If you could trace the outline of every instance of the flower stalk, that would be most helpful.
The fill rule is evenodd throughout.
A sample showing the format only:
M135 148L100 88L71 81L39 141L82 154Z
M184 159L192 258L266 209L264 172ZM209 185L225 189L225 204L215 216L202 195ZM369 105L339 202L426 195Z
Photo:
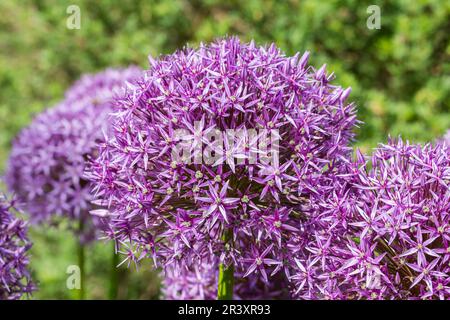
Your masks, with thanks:
M117 299L118 291L119 275L119 271L117 270L117 266L119 262L118 259L119 259L117 254L116 253L115 242L111 242L113 243L112 251L110 277L109 290L108 297L109 295L109 300L115 300Z
M219 266L218 294L218 300L233 300L234 276L234 266L232 265L226 266L223 262ZM224 243L227 244L232 240L233 234L232 229L228 229L224 231L223 238Z
M85 246L83 242L79 240L78 243L78 265L80 269L80 288L78 294L78 299L80 300L84 300L85 298L85 250ZM83 219L80 219L79 224L79 231L80 235L82 235L84 230L84 223Z

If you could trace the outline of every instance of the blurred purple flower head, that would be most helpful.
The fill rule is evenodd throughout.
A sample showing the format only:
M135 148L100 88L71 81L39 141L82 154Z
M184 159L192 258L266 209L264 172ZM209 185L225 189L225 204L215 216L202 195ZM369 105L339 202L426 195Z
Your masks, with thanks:
M11 300L18 299L25 294L29 294L36 289L32 281L28 269L29 262L27 253L31 246L27 236L27 223L16 217L13 211L13 204L6 201L3 195L0 193L0 300Z
M84 169L86 160L95 156L97 145L103 138L104 132L108 131L108 115L112 110L113 106L112 101L113 95L120 92L126 81L130 81L139 75L140 70L136 67L131 67L126 69L118 70L110 69L94 75L85 75L68 90L64 100L55 107L41 113L34 119L30 126L24 129L14 141L7 168L6 181L10 190L16 193L20 201L25 204L25 211L29 213L33 222L51 221L56 216L68 217L73 220L85 219L89 216L88 212L93 208L90 202L92 198L89 184L83 177ZM92 236L92 232L86 232L82 237L81 241L86 241Z
M342 175L331 197L324 197L314 225L315 232L305 236L304 249L297 247L299 253L294 257L297 267L291 278L295 284L295 295L300 298L315 299L450 299L450 186L450 145L412 145L399 139L377 147L369 163L359 152L356 161L349 163L347 173Z
M217 300L219 265L219 261L216 257L212 259L202 259L201 263L192 265L188 268L183 268L177 271L173 264L168 266L165 270L162 286L163 299L172 300ZM248 300L289 299L289 285L285 277L278 276L269 283L264 283L255 273L249 276L244 278L242 272L237 271L235 275L233 299L242 300Z
M344 102L351 91L331 84L333 74L327 74L324 66L317 70L307 65L309 53L287 57L274 45L258 47L253 43L242 43L234 36L194 49L188 48L157 60L150 58L151 67L118 102L112 133L100 150L98 159L91 164L87 175L95 184L94 192L109 208L110 237L127 246L127 258L134 261L151 256L157 265L167 266L174 264L174 270L186 270L201 257L211 256L226 264L234 264L244 277L257 276L265 282L272 276L289 267L287 244L291 234L299 231L316 197L332 191L330 184L343 160L350 152L348 145L357 122L354 105ZM259 143L264 134L272 136L264 146ZM258 161L250 161L252 154L257 155ZM180 145L184 146L182 156L178 155ZM224 233L232 234L228 239L223 238Z

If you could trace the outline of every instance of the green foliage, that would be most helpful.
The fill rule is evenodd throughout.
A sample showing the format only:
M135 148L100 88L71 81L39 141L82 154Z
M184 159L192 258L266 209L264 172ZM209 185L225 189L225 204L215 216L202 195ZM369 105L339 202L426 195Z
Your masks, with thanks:
M63 225L59 227L50 227L45 226L32 228L30 236L34 243L31 252L31 265L34 279L38 281L39 290L33 294L33 299L78 299L78 290L67 290L66 281L69 276L67 268L71 265L77 265L77 244L72 234ZM86 247L86 277L85 290L87 299L106 299L108 295L108 289L110 277L112 254L111 244L99 241ZM147 261L137 269L132 265L127 270L126 263L117 269L119 280L119 286L118 299L156 299L159 295L159 280L154 272L149 272L151 268L150 262Z
M147 67L147 54L155 56L172 52L186 44L195 45L226 35L238 35L244 40L254 39L259 43L274 42L289 54L306 50L311 51L312 63L316 67L326 62L337 76L336 83L354 88L350 97L358 104L359 118L365 122L358 131L357 145L366 150L386 140L388 135L400 135L413 141L429 141L442 134L450 125L450 71L449 58L450 2L440 0L420 1L375 1L381 9L381 30L369 30L366 25L367 9L374 1L250 0L203 0L152 0L132 1L23 0L25 1L0 1L0 171L4 166L10 143L19 130L30 122L33 115L61 99L66 88L83 73L97 71L109 66L123 66L134 64ZM43 288L36 296L43 298L60 297L68 298L68 292L60 288L65 282L65 276L60 269L73 257L69 234L54 233L55 239L48 239L48 234L33 233L36 250L32 261ZM66 29L66 7L73 4L79 5L81 12L81 30ZM102 271L109 256L98 243L94 256L100 259L94 267ZM129 297L139 298L143 280L137 276L131 281ZM92 293L92 297L103 297L103 279L96 279L98 286ZM57 276L50 265L59 266ZM56 242L59 249L46 246ZM142 278L153 276L143 272ZM61 254L50 254L61 249Z

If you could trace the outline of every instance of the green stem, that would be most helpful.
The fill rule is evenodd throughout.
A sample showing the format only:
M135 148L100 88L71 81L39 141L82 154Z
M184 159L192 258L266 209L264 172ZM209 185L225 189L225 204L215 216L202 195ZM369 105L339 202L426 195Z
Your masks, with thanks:
M234 265L225 266L222 262L219 267L218 293L218 300L233 300L234 275ZM226 245L231 241L233 236L232 229L229 229L224 231L222 239Z
M85 247L83 243L78 238L78 265L80 269L80 284L79 297L78 295L79 300L84 300L85 298ZM80 219L79 226L79 230L81 236L84 229L84 223L83 219Z
M118 271L117 266L119 263L119 258L117 253L116 255L115 247L115 243L116 242L112 241L113 245L112 252L111 266L110 275L109 300L116 300L118 295L119 272L119 269Z

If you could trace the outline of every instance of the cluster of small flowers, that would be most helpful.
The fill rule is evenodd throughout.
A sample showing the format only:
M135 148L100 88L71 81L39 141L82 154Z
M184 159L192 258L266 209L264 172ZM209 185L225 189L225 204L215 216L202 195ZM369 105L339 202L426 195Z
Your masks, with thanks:
M342 175L331 196L323 198L315 220L316 230L305 237L304 247L299 247L295 258L297 271L292 278L295 285L294 295L299 298L321 299L450 299L450 186L450 147L442 144L411 145L398 139L376 149L369 162L359 152L356 160L348 164L346 173Z
M317 70L307 66L308 54L286 57L275 45L260 48L253 43L242 43L236 38L226 38L195 49L186 49L156 60L150 59L151 67L118 102L118 108L114 115L112 133L100 148L99 156L90 166L86 175L95 185L94 192L109 210L96 210L95 214L109 217L109 236L123 245L128 259L134 261L151 256L157 265L170 266L178 273L192 265L202 263L200 257L210 256L226 265L233 264L243 277L257 277L266 283L279 274L288 277L292 262L288 248L296 238L291 235L300 232L309 211L321 196L332 191L332 184L341 164L351 151L348 145L357 122L354 105L344 102L351 91L331 84L333 74L327 74L324 66ZM193 139L215 150L216 144L206 139L204 134L212 131L245 130L265 130L276 133L276 142L271 141L267 149L278 150L279 157L266 153L274 161L253 163L247 161L250 153L262 154L245 135L224 139L225 151L213 165L194 161L205 155L195 142L191 147L189 156L181 161L174 160L172 151L184 139ZM181 129L188 134L181 138L174 133Z
M7 202L3 195L0 194L0 300L11 300L18 299L25 294L29 294L36 289L32 281L28 269L29 262L27 253L31 246L27 236L27 223L16 217L15 218L13 203Z
M23 130L14 141L7 168L6 182L10 190L14 192L25 206L25 211L29 213L33 222L54 221L55 216L63 216L77 221L82 220L88 224L99 222L90 218L88 212L92 209L90 187L88 181L83 178L86 160L95 156L97 145L103 138L103 132L107 130L108 116L113 106L112 100L113 96L125 83L139 76L140 71L136 66L121 70L110 69L94 75L86 75L67 91L65 98L61 103L37 116L29 127ZM92 239L94 229L86 226L85 231L80 235L83 242Z

